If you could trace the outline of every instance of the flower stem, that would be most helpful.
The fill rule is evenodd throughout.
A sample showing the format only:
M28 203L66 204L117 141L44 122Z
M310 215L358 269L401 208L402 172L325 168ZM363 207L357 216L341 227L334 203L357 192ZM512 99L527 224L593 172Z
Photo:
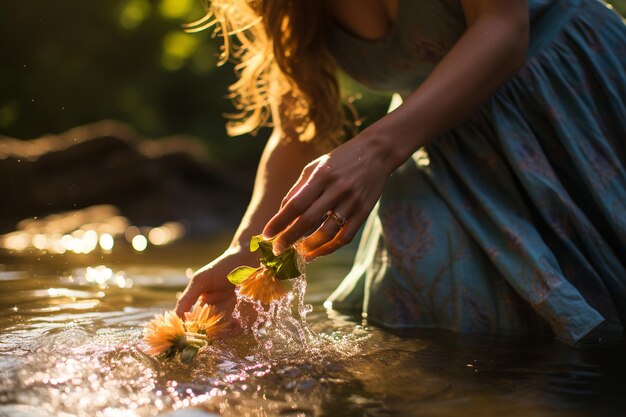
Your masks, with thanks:
M197 339L201 339L205 341L207 340L207 337L208 336L197 333L191 332L185 332L186 337L188 338Z

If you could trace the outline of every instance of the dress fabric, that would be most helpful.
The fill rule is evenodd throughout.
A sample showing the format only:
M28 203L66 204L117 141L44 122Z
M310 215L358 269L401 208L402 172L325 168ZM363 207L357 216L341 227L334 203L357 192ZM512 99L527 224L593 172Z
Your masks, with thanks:
M433 327L466 332L533 332L550 328L559 339L573 344L604 321L622 329L626 319L626 28L624 20L599 0L530 0L531 38L527 61L520 71L466 121L422 148L391 176L378 204L365 226L353 269L330 297L335 309L360 311L373 323L394 328ZM329 45L340 66L353 78L372 89L397 92L405 97L415 90L466 29L459 0L399 0L398 13L390 31L380 42L361 39L329 22Z

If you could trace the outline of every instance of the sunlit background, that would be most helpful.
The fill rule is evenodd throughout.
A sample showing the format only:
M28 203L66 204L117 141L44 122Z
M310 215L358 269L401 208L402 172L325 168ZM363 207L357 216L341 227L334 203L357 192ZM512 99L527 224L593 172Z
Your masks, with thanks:
M143 251L152 246L164 246L187 236L205 237L233 229L249 195L256 161L268 132L261 132L257 137L227 138L224 127L224 115L233 110L225 96L234 77L231 64L216 68L221 41L211 30L191 34L183 32L182 25L204 16L207 4L200 0L113 0L90 2L72 0L0 2L0 50L4 53L0 68L0 235L0 246L17 253L32 250L55 254L84 254L96 251L110 252L121 246ZM384 112L389 97L369 92L341 77L345 97L360 97L357 104L367 123ZM611 1L620 12L626 11L626 0Z
M0 47L4 55L0 68L0 133L22 139L35 138L47 133L60 133L76 126L108 118L127 122L141 134L153 138L182 133L200 137L215 157L245 158L248 152L254 153L261 145L261 140L226 140L223 114L233 110L225 98L227 85L234 80L231 67L216 68L220 39L212 39L212 30L191 34L183 33L180 25L204 16L205 2L200 0L110 0L99 2L29 0L25 2L1 2L0 7Z
M33 250L56 254L114 250L127 244L137 251L174 242L184 236L205 237L233 229L246 204L259 154L268 132L262 130L257 137L227 138L224 115L234 110L226 97L228 85L234 80L232 64L216 67L221 41L209 30L188 35L181 26L204 16L207 3L199 0L110 0L99 2L29 0L25 2L1 2L0 7L0 48L4 55L0 67L0 182L2 201L0 209L0 247L21 253ZM371 121L386 108L388 97L361 91L356 85L345 83L345 97L363 97L359 102L363 115ZM102 211L101 205L113 206Z
M0 46L3 56L0 66L0 134L21 139L31 139L50 133L57 134L77 126L105 119L115 119L128 123L142 135L153 138L177 134L190 134L202 139L210 151L217 157L229 156L236 159L259 149L261 140L226 140L223 115L232 110L225 98L227 85L233 80L231 67L215 68L220 41L212 38L210 30L193 34L185 34L180 26L204 15L206 1L200 0L110 0L98 2L88 2L73 0L25 0L0 2ZM610 0L622 16L626 11L626 0ZM365 112L373 105L384 108L384 100L366 100Z
M390 402L399 410L423 410L424 415L547 415L554 416L619 415L623 410L625 364L622 345L611 351L576 350L551 341L462 339L448 334L402 338L358 325L360 318L347 318L321 305L351 266L353 246L309 266L306 300L315 307L307 319L319 334L330 336L334 346L351 347L359 356L331 350L316 358L304 353L299 361L276 365L251 362L250 346L208 349L202 363L193 370L153 360L140 351L141 328L155 313L170 309L195 270L224 250L249 198L256 163L268 132L262 130L257 137L226 138L224 114L233 111L225 95L234 75L230 64L215 68L221 40L212 38L212 31L185 34L180 26L204 16L205 2L198 0L0 0L0 294L0 415L37 416L144 416L200 403L226 416L388 415ZM384 113L390 97L369 92L341 77L344 97L361 97L356 103L366 124ZM371 337L362 352L351 337ZM623 15L626 11L626 0L611 1Z

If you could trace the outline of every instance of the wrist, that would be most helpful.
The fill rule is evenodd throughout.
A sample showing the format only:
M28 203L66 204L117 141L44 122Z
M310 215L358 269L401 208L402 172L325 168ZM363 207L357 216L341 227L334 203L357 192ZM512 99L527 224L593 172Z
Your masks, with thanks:
M384 116L366 130L371 131L374 137L377 137L382 144L381 147L386 147L385 152L389 165L393 167L392 172L406 162L411 156L428 142L433 133L427 130L429 129L419 128L425 124L414 114L407 114L402 107Z
M383 168L383 172L389 175L405 162L410 155L403 150L400 142L390 129L381 128L375 124L362 132L364 148L368 150L373 161L379 161Z
M249 251L249 243L240 245L232 244L226 249L222 255L223 258L232 258L237 259L238 264L245 264L251 266L258 262L258 254Z

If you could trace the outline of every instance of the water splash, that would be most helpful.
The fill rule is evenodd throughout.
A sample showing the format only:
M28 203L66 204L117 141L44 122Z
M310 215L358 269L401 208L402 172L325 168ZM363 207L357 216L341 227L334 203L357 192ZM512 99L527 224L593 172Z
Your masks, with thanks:
M17 314L22 318L7 327L0 349L11 353L12 362L0 360L0 415L5 415L83 417L135 416L140 417L197 406L224 416L315 416L324 414L322 410L335 391L352 379L344 364L368 350L360 343L370 332L355 330L354 323L340 329L328 325L312 327L324 314L303 301L308 284L303 276L294 280L285 298L266 307L240 298L236 312L250 307L257 315L240 317L246 324L247 333L238 338L219 340L201 350L191 365L149 357L141 351L141 331L143 324L172 299L172 292L149 293L139 285L125 286L99 286L97 280L80 279L78 273L73 280L58 278L33 292L33 297L47 301L51 293L86 296L96 291L102 302L98 309L91 307L79 314L64 309L45 313L20 303ZM128 307L129 299L119 297L139 292L151 296L147 306ZM127 274L137 285L139 275ZM17 348L25 352L17 356ZM69 293L83 290L85 294Z
M313 309L312 305L304 303L304 297L307 285L306 279L303 275L291 281L292 287L285 296L272 302L266 307L261 303L241 295L237 289L237 302L232 316L239 321L244 331L251 333L258 345L260 356L266 360L293 360L305 357L307 361L329 359L347 355L357 351L358 343L368 337L366 332L354 332L341 336L337 333L333 335L317 334L307 322L307 316ZM245 313L247 307L252 307L254 314L250 315Z
M98 280L87 280L84 273L75 269L70 280L51 273L37 276L0 266L0 334L0 416L41 417L142 417L197 406L225 417L309 417L335 415L348 417L368 415L550 415L556 417L579 415L622 415L624 386L624 344L599 350L582 347L575 349L556 344L521 338L488 338L484 335L458 335L448 332L410 334L403 337L358 325L358 319L332 310L324 311L317 301L312 312L302 297L307 289L310 300L322 300L340 276L328 268L316 274L314 281L295 280L292 295L265 315L273 322L259 323L256 338L251 328L257 318L249 315L248 333L238 338L220 340L200 350L192 365L147 356L139 350L142 326L156 314L170 307L175 296L176 276L164 275L164 268L125 267L126 277L132 280L133 286L99 285ZM101 303L76 311L74 303L98 299ZM289 313L290 321L283 323L280 316Z

